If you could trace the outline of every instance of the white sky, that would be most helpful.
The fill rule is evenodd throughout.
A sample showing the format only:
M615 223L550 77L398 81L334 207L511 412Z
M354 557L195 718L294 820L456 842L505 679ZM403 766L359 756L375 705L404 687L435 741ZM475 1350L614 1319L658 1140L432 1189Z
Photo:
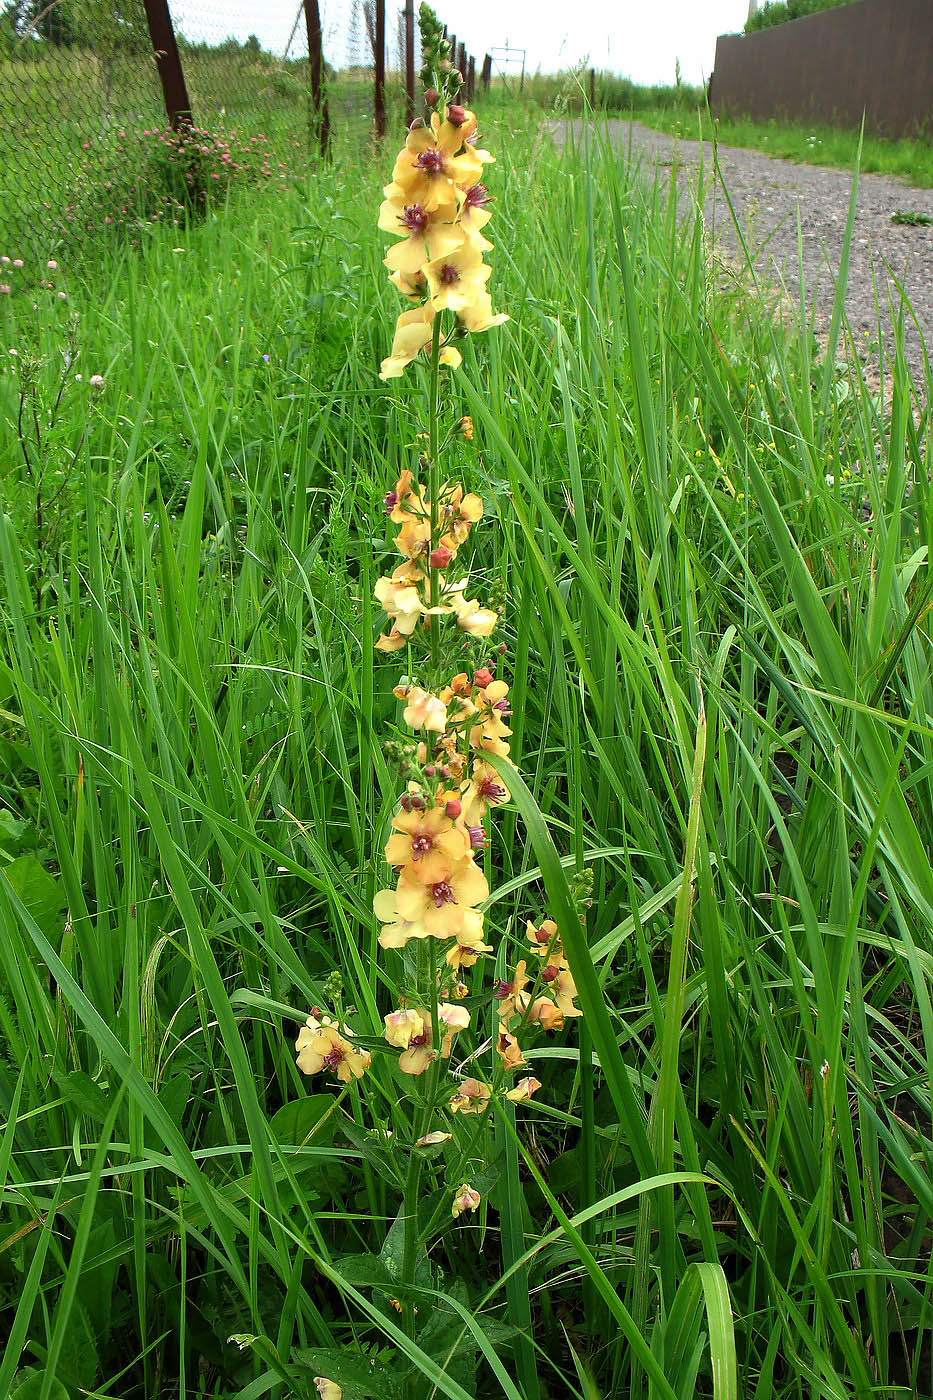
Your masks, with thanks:
M507 44L527 50L527 69L554 72L587 58L593 66L624 74L641 83L673 82L675 61L679 58L684 81L698 84L712 72L717 34L740 31L748 14L748 0L473 0L457 5L451 0L436 0L435 10L480 61L487 50ZM191 39L258 36L264 48L281 54L289 40L300 0L235 0L232 6L224 0L170 0L177 28ZM356 35L359 43L361 23L353 17L358 0L321 0L326 55L341 67ZM393 17L400 0L387 0L387 32L392 43ZM303 20L295 36L305 53Z

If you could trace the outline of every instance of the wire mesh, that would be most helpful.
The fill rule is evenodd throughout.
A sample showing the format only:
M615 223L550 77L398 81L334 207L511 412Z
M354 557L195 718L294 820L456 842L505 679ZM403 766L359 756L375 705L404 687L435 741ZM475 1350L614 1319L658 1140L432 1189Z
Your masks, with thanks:
M103 231L185 216L186 196L174 139L169 131L143 0L19 0L0 0L0 255L12 259L0 268L0 286L8 280L13 259L31 259L35 267L59 251L92 248ZM248 0L234 9L220 0L168 0L198 139L196 182L271 181L302 172L317 144L312 110L307 18L303 0ZM376 32L374 0L320 0L324 68L332 129L363 141L372 133ZM404 113L404 5L386 4L386 99L391 127ZM186 147L182 175L190 181L191 150Z

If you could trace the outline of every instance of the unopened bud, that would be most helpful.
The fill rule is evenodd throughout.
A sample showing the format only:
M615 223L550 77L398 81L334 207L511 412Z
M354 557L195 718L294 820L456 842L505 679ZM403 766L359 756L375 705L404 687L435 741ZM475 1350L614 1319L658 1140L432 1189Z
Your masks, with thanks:
M422 118L416 117L411 121L409 128L410 131L414 131L424 127L424 122Z
M438 774L443 779L449 779L451 775L451 771L449 767L445 765L438 768Z
M452 64L449 58L446 58L441 60L438 66L441 72L449 73L452 69Z
M409 812L412 810L412 804L411 797L407 792L401 796L401 806L404 811Z
M445 814L449 819L454 820L460 816L462 811L462 806L459 800L455 799L449 799L445 805Z
M436 774L436 769L434 764L428 764L424 769L425 776L432 779Z
M427 90L424 95L424 100L427 105L433 107L437 105L440 96L437 90L432 87ZM443 62L440 66L443 68Z
M498 653L501 655L506 655L508 651L508 647L506 643L502 642L498 648Z
M412 809L420 811L424 810L425 804L424 798L419 794L413 794L410 799Z
M476 671L473 684L482 690L492 683L494 678L492 673L488 667L484 667Z
M452 551L445 545L441 544L431 551L429 558L430 566L435 569L442 570L447 568L454 556Z
M462 435L464 439L469 441L473 439L474 435L474 426L472 418L469 415L462 417L460 426Z
M451 104L448 108L447 115L447 119L453 126L458 127L462 126L465 122L467 118L467 113L463 106L459 104Z
M388 491L384 497L383 502L386 513L391 513L398 503L398 494L394 491Z
M549 983L555 980L559 974L559 969L549 963L542 971L541 975L544 982Z

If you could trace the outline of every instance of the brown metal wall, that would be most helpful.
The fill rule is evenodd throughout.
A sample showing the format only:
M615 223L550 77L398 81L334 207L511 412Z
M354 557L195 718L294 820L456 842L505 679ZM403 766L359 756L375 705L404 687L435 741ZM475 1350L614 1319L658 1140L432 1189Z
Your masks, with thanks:
M928 136L933 140L933 0L856 0L848 4L748 35L722 36L718 39L709 99L715 112L765 119L776 116L856 126L865 111L867 129L893 135L912 132L926 122Z

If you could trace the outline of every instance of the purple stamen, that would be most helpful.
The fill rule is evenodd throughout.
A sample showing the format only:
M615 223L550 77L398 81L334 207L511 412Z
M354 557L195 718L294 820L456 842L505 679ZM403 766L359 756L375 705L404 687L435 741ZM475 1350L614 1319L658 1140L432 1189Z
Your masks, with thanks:
M430 836L424 835L420 835L412 839L412 849L413 859L417 860L430 851L433 847L433 842Z
M423 234L429 223L429 215L422 205L411 205L405 207L399 221L412 233Z
M481 849L485 847L487 843L485 830L480 826L467 827L472 849Z
M435 884L431 887L432 896L435 907L439 909L446 903L457 903L456 897L453 889L449 882L442 881Z
M469 207L481 208L491 201L491 197L487 189L483 184L479 183L470 188L466 194L464 204Z
M418 155L415 164L428 175L437 175L443 171L444 161L443 153L439 150L429 148Z
M443 285L450 285L460 279L460 274L459 270L449 263L445 263L440 270L439 279Z

